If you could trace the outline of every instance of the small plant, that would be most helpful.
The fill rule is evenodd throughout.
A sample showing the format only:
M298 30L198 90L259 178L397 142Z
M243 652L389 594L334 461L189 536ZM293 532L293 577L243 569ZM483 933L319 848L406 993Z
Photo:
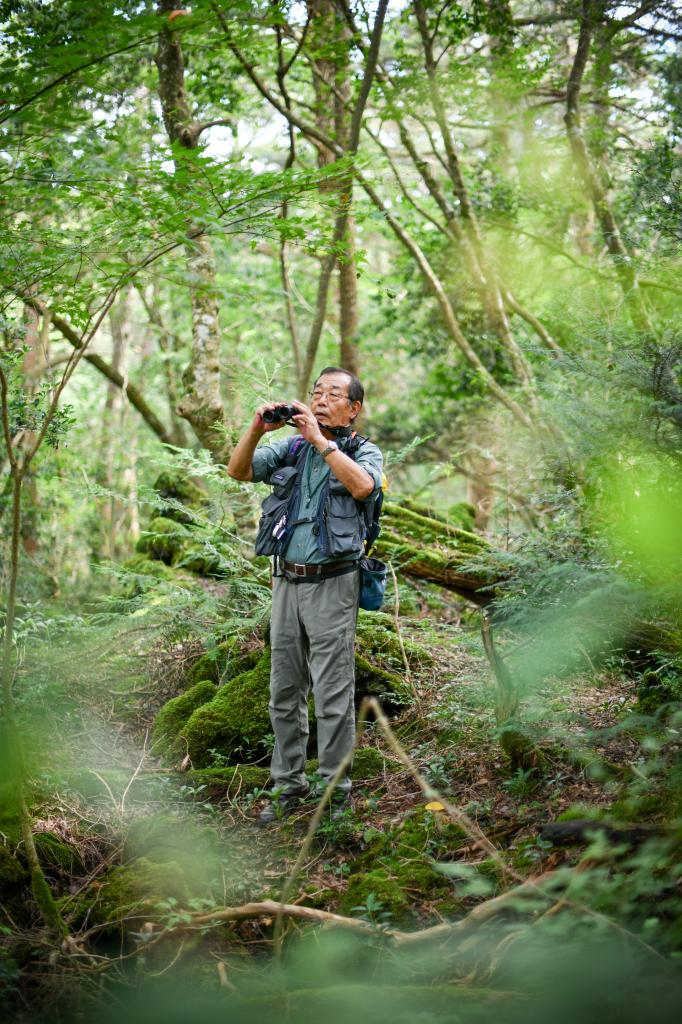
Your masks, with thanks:
M456 756L452 752L430 753L430 745L423 744L411 752L412 757L416 760L427 758L422 767L422 772L427 781L434 789L445 790L449 788L452 774L457 762Z
M256 803L267 793L267 789L262 787L255 787L241 797L241 802L245 810L249 810L253 808Z
M349 843L355 839L355 819L352 807L348 806L339 812L332 803L331 809L332 813L325 816L318 826L316 834L318 838L324 839L336 846L342 846Z
M370 892L363 903L355 907L351 908L351 912L356 914L362 919L375 926L380 929L387 927L391 919L391 914L384 909L384 904L375 894Z
M502 784L505 789L513 796L519 798L525 797L532 793L536 788L538 784L537 772L533 768L525 770L519 766L510 779L505 780Z

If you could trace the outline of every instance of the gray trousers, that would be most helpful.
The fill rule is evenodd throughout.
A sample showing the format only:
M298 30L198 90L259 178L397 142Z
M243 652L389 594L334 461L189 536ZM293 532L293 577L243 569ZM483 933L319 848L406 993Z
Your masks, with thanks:
M359 570L318 582L293 583L282 577L274 577L271 628L272 661L269 711L275 738L271 767L272 782L286 794L306 789L305 764L309 729L307 699L312 685L317 725L319 774L326 782L332 778L344 757L353 749L355 724L354 699L354 644L359 594ZM339 782L339 790L350 791L351 780L347 776Z

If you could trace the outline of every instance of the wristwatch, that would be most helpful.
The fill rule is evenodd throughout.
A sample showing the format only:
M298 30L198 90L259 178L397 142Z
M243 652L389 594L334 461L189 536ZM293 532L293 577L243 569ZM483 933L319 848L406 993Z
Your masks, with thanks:
M337 443L333 441L330 441L326 448L320 453L322 458L324 459L331 453L340 449Z

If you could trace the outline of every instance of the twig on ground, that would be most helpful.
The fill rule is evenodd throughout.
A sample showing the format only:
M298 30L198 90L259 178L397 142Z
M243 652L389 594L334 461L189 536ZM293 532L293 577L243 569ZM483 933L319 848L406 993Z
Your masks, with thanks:
M141 769L147 754L148 732L145 732L142 755L138 764L122 795L120 805L120 812L123 816L126 797L131 787L138 775Z
M387 562L392 576L394 588L394 623L404 665L406 677L411 688L416 702L419 703L419 695L415 684L412 675L405 649L399 619L399 609L400 609L398 584L396 574L392 562Z

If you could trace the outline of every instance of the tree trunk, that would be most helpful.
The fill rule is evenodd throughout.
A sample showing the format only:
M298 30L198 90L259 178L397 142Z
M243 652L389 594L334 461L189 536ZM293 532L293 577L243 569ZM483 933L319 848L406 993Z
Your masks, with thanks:
M168 327L161 311L162 298L157 283L154 281L148 294L143 287L138 289L140 297L150 322L156 330L155 336L158 346L164 357L163 366L171 426L171 439L173 444L178 447L187 447L187 439L182 420L178 415L177 408L179 401L178 385L173 358L177 345L175 334Z
M49 325L49 318L46 313L41 326L41 316L35 308L29 304L24 304L24 321L25 333L23 342L29 349L24 358L23 363L27 391L30 396L34 394L46 362L44 347L46 340L45 324ZM35 472L29 467L23 483L24 507L21 522L21 539L24 550L28 556L35 556L39 548L39 540L38 509L39 505L37 480ZM30 449L35 441L35 432L27 431L22 441L22 447Z
M632 259L623 241L609 198L610 183L606 171L593 162L583 131L580 106L580 95L595 28L604 17L604 0L582 0L579 38L567 85L565 123L570 147L576 169L592 202L596 217L599 223L607 250L614 261L616 273L634 325L641 330L650 330L651 326Z
M19 726L16 719L13 693L14 663L14 636L21 528L23 472L25 468L18 464L11 450L11 439L6 428L4 432L11 464L12 496L12 526L2 654L2 707L7 748L10 781L14 784L16 807L34 897L46 927L58 936L65 936L68 930L54 899L39 861L33 835L30 812L26 800L26 774ZM8 422L6 381L3 377L2 411L5 426Z
M117 461L121 453L119 443L122 433L122 421L124 405L123 390L109 381L103 410L99 484L110 493L101 499L99 512L103 551L107 559L114 559L117 553L116 528L120 518L121 504L115 495L119 485L117 470ZM111 309L109 318L112 346L111 365L113 370L125 380L127 376L126 362L129 343L132 290L127 289Z
M343 243L344 253L338 262L339 329L340 337L339 366L359 377L359 356L357 344L358 322L359 324L357 274L355 260L356 245L355 238L355 223L352 211L353 187L353 175L347 174L339 183L340 201L347 211ZM338 33L342 43L341 55L336 76L336 89L334 95L334 123L336 139L344 151L348 152L349 140L351 90L349 78L349 40L350 34L347 24L341 18Z
M223 403L221 393L219 312L215 261L211 242L204 234L188 241L186 252L192 316L192 353L182 378L184 393L178 405L178 413L189 422L201 444L219 461L224 461L228 445ZM158 11L165 23L159 34L155 59L159 78L159 97L169 142L175 147L174 156L176 168L182 163L182 151L198 148L200 128L192 118L185 84L184 57L179 37L167 18L176 8L175 0L159 0ZM188 223L188 233L193 228Z

